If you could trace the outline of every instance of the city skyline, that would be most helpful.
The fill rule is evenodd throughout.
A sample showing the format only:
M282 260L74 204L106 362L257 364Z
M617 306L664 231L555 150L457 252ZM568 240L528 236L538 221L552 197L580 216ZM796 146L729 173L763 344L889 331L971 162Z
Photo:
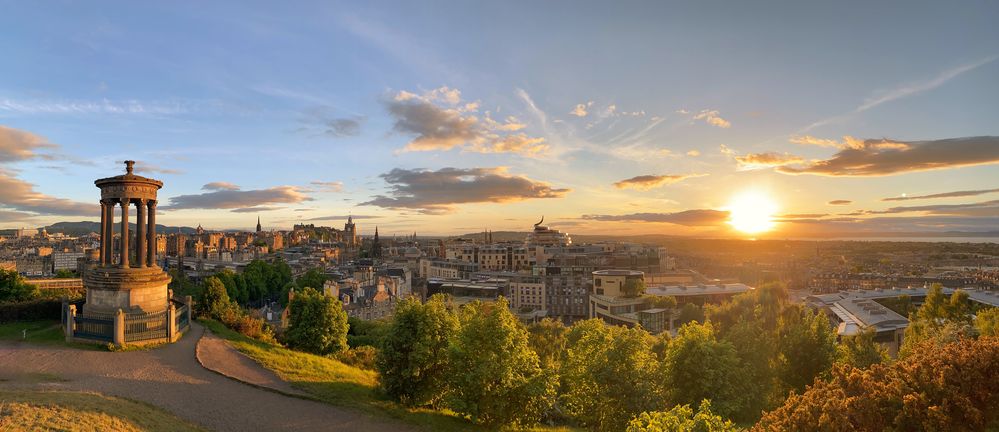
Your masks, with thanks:
M0 228L44 226L57 221L97 220L94 180L121 169L121 160L137 159L136 172L164 180L159 224L251 229L260 215L266 227L286 229L297 223L338 226L351 214L367 235L379 225L382 235L525 231L543 214L551 226L575 234L668 234L702 236L787 237L874 232L990 231L999 225L999 104L999 30L989 20L999 10L992 4L929 5L918 9L889 4L841 5L670 3L632 9L627 5L573 4L455 4L432 11L416 5L299 4L276 13L233 3L202 5L65 4L63 13L50 17L45 5L10 3L1 21L11 36L0 42L9 58L0 85ZM911 25L880 27L886 16Z

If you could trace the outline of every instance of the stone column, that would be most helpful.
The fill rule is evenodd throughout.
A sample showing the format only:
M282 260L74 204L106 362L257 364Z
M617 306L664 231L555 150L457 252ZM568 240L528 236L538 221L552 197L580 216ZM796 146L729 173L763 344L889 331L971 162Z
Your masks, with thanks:
M101 215L100 216L100 248L99 261L100 265L104 265L106 261L106 252L107 254L105 231L106 233L107 215L107 205L104 200L100 200Z
M175 305L170 301L167 311L167 317L168 341L173 343L176 339L177 334L176 317L176 310Z
M76 306L71 304L70 304L66 313L67 316L65 332L65 338L66 342L73 342L76 312Z
M138 267L142 268L146 266L146 235L145 231L146 217L146 200L140 198L136 203L137 212L136 221L136 259Z
M125 342L125 315L122 309L117 309L114 319L114 325L113 344L120 346L124 346Z
M104 260L101 266L109 266L113 264L114 257L113 238L113 228L115 201L108 199L105 205L106 217L106 221L103 227L102 236L102 243L104 244L105 252Z
M129 257L129 227L128 222L129 202L129 198L122 198L121 203L121 237L119 268L130 268Z
M148 209L147 236L148 234L147 257L147 266L156 266L156 254L157 248L155 223L156 205L156 200L149 200L147 203Z

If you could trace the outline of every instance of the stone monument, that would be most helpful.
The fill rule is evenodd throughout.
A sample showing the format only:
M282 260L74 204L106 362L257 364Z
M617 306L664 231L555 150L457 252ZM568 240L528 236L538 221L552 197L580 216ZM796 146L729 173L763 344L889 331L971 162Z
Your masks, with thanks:
M161 181L133 174L134 161L125 161L126 173L122 175L96 180L95 184L101 191L101 241L98 267L84 277L87 311L102 313L113 313L120 309L126 313L161 312L169 307L168 288L171 278L156 263L156 218L157 192L164 185ZM120 207L120 239L116 245L114 233L114 221L115 207ZM129 207L134 203L136 217L134 238L129 226Z

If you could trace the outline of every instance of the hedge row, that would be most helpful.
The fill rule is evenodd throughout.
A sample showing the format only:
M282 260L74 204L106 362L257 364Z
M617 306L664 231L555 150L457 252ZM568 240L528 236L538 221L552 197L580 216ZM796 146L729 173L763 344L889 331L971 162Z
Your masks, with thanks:
M24 302L20 302L0 303L0 323L19 321L54 320L60 320L62 304L61 300L47 299L41 299Z

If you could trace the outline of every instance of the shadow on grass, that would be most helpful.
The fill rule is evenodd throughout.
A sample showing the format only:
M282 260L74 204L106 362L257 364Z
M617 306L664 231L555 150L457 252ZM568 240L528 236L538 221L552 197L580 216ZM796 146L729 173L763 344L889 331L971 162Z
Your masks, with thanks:
M76 342L66 342L62 326L58 321L44 320L40 321L30 321L12 322L0 324L0 341L64 347L86 350L106 350L106 347L99 344Z
M393 418L427 430L440 431L486 430L451 412L440 410L407 408L382 396L378 390L377 373L347 365L331 358L294 351L286 348L252 339L236 332L213 320L198 320L218 336L229 341L232 346L264 367L274 372L283 380L310 395L313 399L333 405L357 409L372 416Z
M123 398L105 396L97 393L54 391L38 391L0 390L0 406L6 405L5 413L0 413L0 429L7 430L142 430L154 432L181 431L201 431L201 428L148 404Z

